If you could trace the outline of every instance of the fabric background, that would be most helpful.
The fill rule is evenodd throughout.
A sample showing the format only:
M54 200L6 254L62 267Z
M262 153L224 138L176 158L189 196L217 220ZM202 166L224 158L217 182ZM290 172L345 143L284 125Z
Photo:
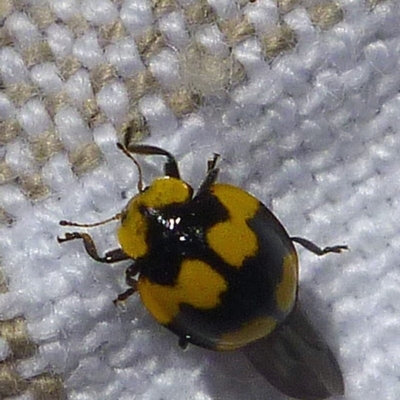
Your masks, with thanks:
M142 140L170 150L178 158L184 178L196 188L204 175L207 159L215 152L221 153L221 181L232 183L252 192L274 211L292 235L304 236L322 245L349 244L350 252L320 258L300 248L301 274L300 294L314 324L332 346L344 372L347 400L400 399L400 331L399 204L400 94L400 7L398 1L339 0L335 1L247 0L85 0L0 0L0 274L0 398L27 399L146 399L150 400L279 399L285 398L258 376L240 353L219 354L192 347L183 353L172 334L156 324L135 296L128 301L125 310L116 309L111 301L124 290L124 263L111 266L96 263L87 256L80 241L59 245L55 238L67 231L57 224L62 219L84 222L96 222L119 212L136 191L137 173L133 165L114 146L127 130L131 140ZM101 252L116 246L115 225L111 224L91 230ZM154 158L141 159L147 183L161 172L161 160Z

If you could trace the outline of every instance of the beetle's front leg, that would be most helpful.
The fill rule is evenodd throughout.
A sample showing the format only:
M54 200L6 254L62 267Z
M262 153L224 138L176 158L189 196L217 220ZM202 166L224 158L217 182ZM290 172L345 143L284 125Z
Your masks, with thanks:
M99 262L106 263L113 263L130 259L121 249L115 249L108 252L102 257L98 254L95 244L93 240L89 234L76 232L65 233L65 237L57 237L58 242L61 243L78 239L82 239L86 251L90 257Z

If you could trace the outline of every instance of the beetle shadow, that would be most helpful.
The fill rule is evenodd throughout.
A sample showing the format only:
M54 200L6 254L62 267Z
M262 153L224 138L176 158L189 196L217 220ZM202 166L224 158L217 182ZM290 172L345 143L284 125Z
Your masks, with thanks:
M240 351L228 352L215 352L196 348L193 350L196 355L196 362L201 357L205 366L204 371L204 384L207 388L206 392L212 399L249 400L287 400L287 397L281 393L266 381L252 366L250 362Z
M206 384L211 398L216 399L223 399L228 398L232 400L238 400L244 398L248 400L287 400L288 397L277 390L261 375L257 372L246 357L240 352L231 352L225 353L207 352L207 358L206 363L213 372L207 371L207 378ZM331 318L330 306L328 303L324 304L312 290L303 285L300 290L299 299L301 305L316 331L321 334L322 338L327 342L334 353L335 357L339 358L338 343L336 339L338 330ZM208 378L211 374L212 378Z
M332 350L334 355L339 359L339 340L338 340L340 332L339 326L332 320L332 304L321 299L308 285L304 284L300 286L299 295L299 301L302 309L310 320L310 321L315 329L327 343Z

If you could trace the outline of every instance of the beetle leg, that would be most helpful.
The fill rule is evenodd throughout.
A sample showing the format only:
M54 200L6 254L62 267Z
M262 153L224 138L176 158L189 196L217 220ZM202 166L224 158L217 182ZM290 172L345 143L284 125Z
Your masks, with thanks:
M197 192L198 193L209 190L216 180L218 176L219 170L218 168L214 168L208 172L204 180L200 186Z
M186 350L189 344L188 338L186 334L185 336L179 337L178 343L179 347L183 350Z
M127 268L125 273L127 285L131 287L126 290L126 291L118 295L118 297L112 302L116 305L123 302L129 298L132 295L137 292L137 288L138 282L136 278L134 277L138 274L139 270L139 263L133 263Z
M218 167L216 169L216 164L220 156L219 154L215 153L214 152L214 157L207 162L207 172L206 176L204 180L200 186L197 192L197 194L201 193L208 190L214 183L218 177L219 171Z
M129 257L120 249L115 249L108 252L102 257L98 254L95 244L93 240L89 234L83 233L74 232L70 233L66 233L64 238L57 237L58 242L61 243L68 241L79 239L83 239L84 246L86 251L90 257L99 262L106 263L113 263L129 259Z
M125 301L131 296L137 292L137 285L134 285L134 287L131 287L124 292L118 295L116 299L114 300L113 301L114 305L117 305Z
M216 153L215 152L213 158L208 160L207 163L207 172L208 174L211 170L215 169L216 165L217 162L220 156L220 154Z
M139 263L136 262L132 264L126 269L125 276L127 285L130 286L136 290L137 286L137 279L135 278L136 276L139 272Z
M321 248L312 242L306 239L299 237L291 237L290 239L294 242L298 243L299 244L308 250L319 256L326 255L324 254L331 253L340 253L344 250L349 250L348 246L344 245L329 246L324 248Z
M215 169L211 169L207 174L204 180L200 186L197 192L197 194L201 193L210 189L210 188L214 183L216 180L218 176L219 170L218 168L213 168Z

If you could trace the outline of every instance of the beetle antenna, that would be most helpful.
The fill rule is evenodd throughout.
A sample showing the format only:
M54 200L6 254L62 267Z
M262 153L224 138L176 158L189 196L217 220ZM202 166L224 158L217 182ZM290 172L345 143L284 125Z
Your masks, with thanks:
M89 224L85 223L77 223L69 221L63 220L59 221L60 226L70 226L88 228L99 226L115 220L119 220L121 217L121 213L118 213L112 217L102 221L94 223Z
M118 149L120 149L127 157L133 161L137 168L139 177L137 186L138 190L139 193L143 192L143 176L141 167L137 160L135 159L127 149L125 146L118 142L117 145Z
M132 144L125 148L127 152L136 154L147 155L159 155L167 157L167 161L164 165L164 169L165 175L173 178L180 179L180 175L178 165L175 159L169 152L158 147L153 146L149 145L134 145Z

